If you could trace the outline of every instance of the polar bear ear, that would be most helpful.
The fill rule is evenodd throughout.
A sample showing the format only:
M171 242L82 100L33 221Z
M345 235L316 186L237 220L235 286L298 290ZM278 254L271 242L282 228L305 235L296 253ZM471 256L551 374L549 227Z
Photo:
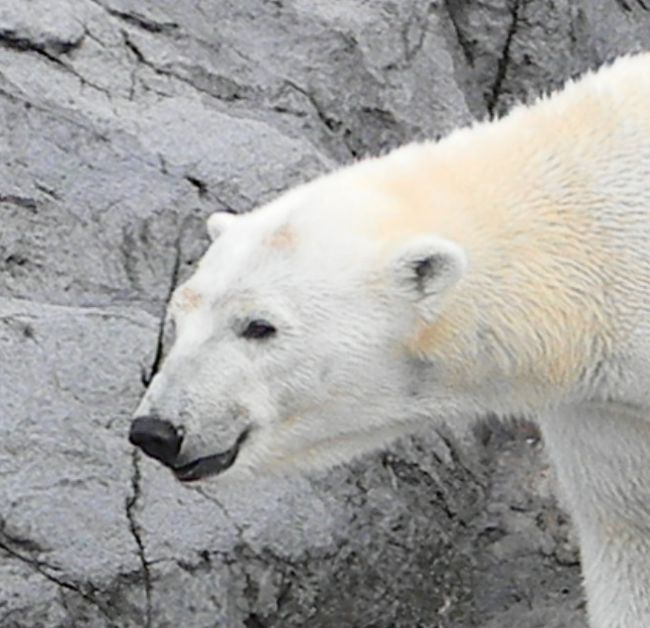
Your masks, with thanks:
M451 241L432 235L430 236L421 236L409 241L398 250L393 262L394 275L399 286L407 291L416 300L422 300L441 295L458 282L465 272L467 264L466 254L462 247Z
M237 215L231 212L220 211L214 213L207 219L206 224L208 233L212 241L216 240L228 227L237 217Z

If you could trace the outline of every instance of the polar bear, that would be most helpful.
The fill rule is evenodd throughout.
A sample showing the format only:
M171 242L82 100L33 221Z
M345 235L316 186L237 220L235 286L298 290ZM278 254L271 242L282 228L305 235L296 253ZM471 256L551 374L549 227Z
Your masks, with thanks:
M380 158L364 160L289 191L263 208L246 215L214 214L207 223L213 242L192 277L176 290L168 310L178 337L144 396L131 426L130 441L171 469L182 482L210 477L221 481L289 470L332 466L436 422L490 414L532 416L539 424L579 533L590 620L593 628L648 628L650 624L650 54L624 57L530 106L520 106L503 119L478 123L437 142L408 145Z

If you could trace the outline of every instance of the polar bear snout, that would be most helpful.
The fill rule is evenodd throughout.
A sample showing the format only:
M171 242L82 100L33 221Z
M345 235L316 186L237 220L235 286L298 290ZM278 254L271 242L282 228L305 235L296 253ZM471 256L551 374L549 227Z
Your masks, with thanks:
M248 438L251 431L250 426L243 429L230 447L223 451L201 456L188 456L188 453L182 454L181 449L184 439L184 428L175 426L169 421L161 419L155 416L140 416L133 420L129 433L129 442L138 447L147 455L153 458L172 470L176 478L182 482L190 482L221 473L232 466L238 456L241 446Z
M143 416L133 419L129 434L129 441L134 445L140 448L144 453L170 467L174 466L181 447L183 438L182 434L171 422L151 416Z

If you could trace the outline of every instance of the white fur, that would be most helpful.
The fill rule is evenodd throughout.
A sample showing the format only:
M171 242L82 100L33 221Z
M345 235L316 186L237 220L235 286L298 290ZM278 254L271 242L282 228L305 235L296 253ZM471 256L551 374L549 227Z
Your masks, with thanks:
M592 625L597 628L639 628L650 625L650 467L648 463L650 450L650 424L647 413L623 405L595 403L557 409L542 422L544 437L551 457L557 469L561 488L569 505L581 542L582 565Z
M215 240L193 277L178 291L170 309L177 326L177 341L140 405L139 414L154 412L186 428L182 456L187 459L228 449L246 427L252 430L236 461L217 481L287 470L331 466L435 422L492 412L533 416L539 420L580 535L591 624L594 628L648 628L650 624L650 93L650 54L622 59L530 107L519 107L501 121L481 123L438 142L407 146L379 159L367 160L290 191L276 201L248 215L210 218L210 231ZM260 341L243 338L241 333L251 319L266 319L278 329L275 336ZM418 262L429 255L437 262L424 268Z
M225 230L230 224L236 220L236 216L228 212L216 212L210 216L206 224L209 236L212 240L216 240Z

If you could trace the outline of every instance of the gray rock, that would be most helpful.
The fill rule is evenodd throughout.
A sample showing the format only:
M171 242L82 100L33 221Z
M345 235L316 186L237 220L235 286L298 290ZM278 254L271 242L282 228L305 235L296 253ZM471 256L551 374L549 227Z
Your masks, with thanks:
M202 485L183 487L153 461L140 459L125 442L129 418L164 350L163 310L173 288L189 273L207 243L202 221L214 209L246 211L290 186L338 165L417 138L438 137L474 118L496 114L618 54L649 46L650 16L642 2L592 0L541 2L391 1L221 0L181 3L164 0L4 0L0 16L0 626L296 627L584 627L577 551L569 522L553 496L553 478L536 431L526 423L484 423L465 434L450 430L413 437L353 465L317 477L259 483L238 491Z

